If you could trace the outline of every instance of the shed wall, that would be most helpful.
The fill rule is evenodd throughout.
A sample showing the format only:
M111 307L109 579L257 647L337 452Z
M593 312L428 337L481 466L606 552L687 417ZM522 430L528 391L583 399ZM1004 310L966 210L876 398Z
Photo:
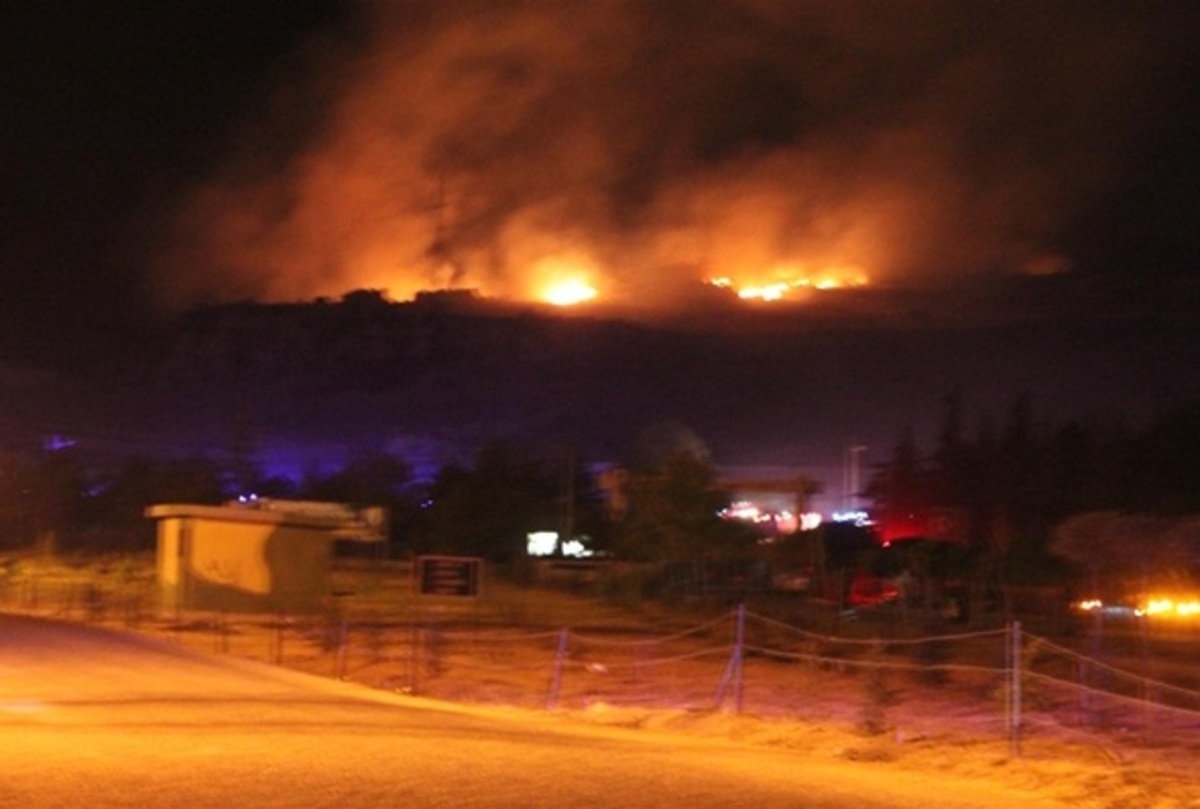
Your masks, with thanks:
M319 610L331 590L332 539L328 530L303 526L238 522L194 516L161 518L158 530L158 568L163 607L168 610L182 609L239 612L310 612Z

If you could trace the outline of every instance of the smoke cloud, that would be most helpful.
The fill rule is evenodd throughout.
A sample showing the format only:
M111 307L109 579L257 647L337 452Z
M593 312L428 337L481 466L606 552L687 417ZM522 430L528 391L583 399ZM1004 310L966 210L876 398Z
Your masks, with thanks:
M363 4L354 29L330 34L298 56L221 171L183 198L156 252L155 284L162 299L177 304L216 299L304 300L364 288L384 289L398 301L426 289L468 286L488 295L528 299L549 274L580 268L609 299L668 305L701 279L725 274L762 280L778 268L860 273L877 283L938 283L981 272L1054 272L1073 264L1064 234L1096 201L1116 192L1141 165L1140 147L1171 110L1162 88L1188 42L1170 37L1172 20L1155 4L1099 3L741 0L595 0L588 3L434 1Z

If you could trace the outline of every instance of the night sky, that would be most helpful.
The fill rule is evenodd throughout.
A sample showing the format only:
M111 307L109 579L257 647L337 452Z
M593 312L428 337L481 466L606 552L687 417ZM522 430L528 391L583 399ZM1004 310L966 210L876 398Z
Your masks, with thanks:
M86 339L92 329L116 325L147 311L148 268L141 247L159 225L160 212L176 203L182 190L202 180L236 141L238 128L252 119L266 92L272 71L280 70L306 31L336 19L336 9L310 11L307 3L135 2L6 3L0 11L6 44L0 51L0 73L6 110L0 125L0 182L5 191L0 207L5 327L0 334L18 337Z
M404 301L420 290L463 286L506 299L531 300L549 273L581 267L604 299L679 317L694 303L694 286L719 274L759 283L784 266L807 274L862 274L874 288L937 291L999 279L1050 280L1056 296L1038 307L1068 313L1110 298L1061 291L1110 282L1152 296L1198 278L1200 70L1194 57L1200 6L1187 2L1088 2L673 0L590 2L99 1L6 3L2 10L0 161L1 360L10 366L39 361L64 346L97 345L146 321L208 302L309 300L372 287Z

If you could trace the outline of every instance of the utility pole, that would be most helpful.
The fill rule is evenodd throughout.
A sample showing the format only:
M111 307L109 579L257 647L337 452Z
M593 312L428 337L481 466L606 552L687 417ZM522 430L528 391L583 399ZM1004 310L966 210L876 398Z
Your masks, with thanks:
M555 556L562 556L565 545L573 538L574 531L575 485L575 452L573 447L568 447L565 453L562 486L562 499L560 505L560 519L559 534Z
M843 473L843 510L848 511L856 510L860 490L859 457L868 447L858 443L856 439L852 439L845 451Z

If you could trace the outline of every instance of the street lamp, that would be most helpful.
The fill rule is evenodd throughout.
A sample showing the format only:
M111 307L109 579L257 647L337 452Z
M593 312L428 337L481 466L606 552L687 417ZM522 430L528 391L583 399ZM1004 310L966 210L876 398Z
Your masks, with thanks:
M852 439L845 452L843 474L843 510L848 511L856 510L860 486L859 479L859 456L868 448Z

